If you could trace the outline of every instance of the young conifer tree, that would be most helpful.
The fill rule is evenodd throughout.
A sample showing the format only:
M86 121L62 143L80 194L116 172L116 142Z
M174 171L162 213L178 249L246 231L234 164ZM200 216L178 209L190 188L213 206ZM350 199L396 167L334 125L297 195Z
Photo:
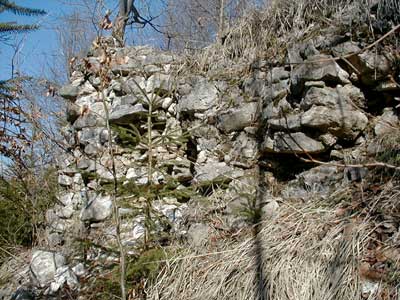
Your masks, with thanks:
M2 129L0 131L0 156L5 156L14 160L18 160L22 149L21 143L27 142L27 137L25 133L24 123L26 118L24 117L25 113L21 106L19 96L20 85L24 78L15 77L13 73L12 79L6 80L0 80L0 125ZM0 24L0 43L5 42L13 35L27 32L38 29L38 25L18 24L15 22L8 22L2 21ZM9 12L21 16L38 16L46 14L45 10L40 9L23 7L7 0L0 0L0 13Z

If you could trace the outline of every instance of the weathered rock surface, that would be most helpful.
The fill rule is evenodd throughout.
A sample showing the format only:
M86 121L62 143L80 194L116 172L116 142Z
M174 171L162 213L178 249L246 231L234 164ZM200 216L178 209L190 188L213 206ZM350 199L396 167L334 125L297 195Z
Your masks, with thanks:
M297 132L289 134L282 132L276 132L274 136L273 140L267 136L261 147L261 150L266 152L283 153L307 153L311 154L324 152L326 149L324 145L320 142L309 137L301 132Z
M349 74L344 70L334 61L333 61L331 56L325 55L315 55L312 56L302 64L294 68L291 75L292 90L295 94L299 94L303 90L305 82L310 81L324 81L334 83L346 84L350 83L349 78Z
M193 88L189 94L182 97L178 102L178 111L182 113L188 113L203 112L215 105L216 105L218 97L218 91L215 85L211 82L204 80L200 80L195 84Z
M133 106L129 105L122 105L111 111L109 121L110 119L110 123L119 124L133 124L139 120L144 118L148 113L148 110L144 108L142 104L137 104Z
M239 108L230 110L218 116L217 119L218 128L225 132L229 133L229 132L242 130L246 127L250 126L255 123L258 119L258 115L259 111L257 103L245 103Z
M33 282L39 287L44 287L50 284L55 278L58 269L64 267L66 263L65 257L58 253L54 252L44 251L38 250L33 252L31 261L30 266L31 274Z
M333 109L322 106L313 106L302 115L301 120L301 125L305 127L309 127L317 129L323 132L329 132L340 138L347 140L354 140L366 127L368 123L368 118L362 112L354 110L345 110L341 111L338 109Z
M110 196L93 195L87 206L82 209L80 217L82 221L89 222L96 222L103 221L110 217L112 213L112 201Z

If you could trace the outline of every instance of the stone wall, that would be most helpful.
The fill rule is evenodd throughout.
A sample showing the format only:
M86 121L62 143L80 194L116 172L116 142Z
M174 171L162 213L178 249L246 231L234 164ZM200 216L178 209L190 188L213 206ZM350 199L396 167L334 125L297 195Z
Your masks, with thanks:
M30 269L36 286L53 295L64 283L77 290L79 276L88 276L83 261L107 260L114 261L119 258L101 249L116 246L112 199L109 188L115 176L125 193L118 198L122 243L131 254L144 240L146 196L136 191L147 186L155 187L161 192L152 199L152 214L158 220L152 234L166 233L184 238L194 247L201 245L207 237L209 213L218 213L224 226L232 233L254 221L243 211L260 210L266 219L272 217L282 200L294 198L310 201L316 197L325 197L334 188L365 176L366 169L341 167L344 163L369 161L379 150L375 141L396 129L399 124L396 107L400 98L399 73L390 51L361 50L364 45L350 40L347 36L328 35L325 39L318 37L288 49L286 63L273 67L266 61L258 60L234 75L229 69L214 69L212 73L191 73L185 68L183 58L146 47L107 48L105 52L97 49L76 65L69 84L60 90L60 95L68 100L67 124L63 132L68 153L59 157L59 183L61 187L58 204L47 212L48 229L47 238L49 250L34 252ZM73 248L80 238L90 240L97 247L87 247L84 257ZM333 164L319 166L303 162L312 158ZM109 133L106 124L106 115L115 129ZM336 58L356 52L345 61ZM149 160L153 162L149 175ZM110 156L110 146L115 157ZM112 170L113 158L116 172Z

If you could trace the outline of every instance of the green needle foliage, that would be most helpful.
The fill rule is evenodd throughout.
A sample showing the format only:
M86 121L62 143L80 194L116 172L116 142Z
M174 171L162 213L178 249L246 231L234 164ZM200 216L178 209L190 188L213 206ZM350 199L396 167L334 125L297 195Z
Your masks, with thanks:
M44 15L47 13L41 9L29 8L20 6L12 2L5 0L0 0L0 13L7 11L12 13L16 15L29 16L39 16ZM11 34L21 33L38 29L38 25L21 25L14 22L0 22L0 35Z

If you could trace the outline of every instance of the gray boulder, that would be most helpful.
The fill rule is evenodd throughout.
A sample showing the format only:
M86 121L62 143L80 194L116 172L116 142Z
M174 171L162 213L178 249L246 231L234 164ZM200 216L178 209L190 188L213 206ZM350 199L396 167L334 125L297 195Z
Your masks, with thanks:
M244 103L241 107L236 109L232 109L227 112L217 116L217 127L224 132L228 133L234 131L238 131L243 129L246 127L250 126L258 120L258 115L259 111L257 103Z
M36 286L42 288L48 285L53 281L54 281L57 269L64 266L66 262L65 257L58 253L54 252L37 250L33 252L32 257L30 264L30 268L32 281Z
M353 110L347 108L342 110L340 109L334 109L322 106L312 106L309 110L304 113L301 118L301 125L305 127L315 128L323 132L329 132L340 138L351 141L357 138L357 137L366 127L368 123L368 119L366 115L360 111Z
M319 166L303 172L297 175L295 179L291 181L287 184L282 192L282 196L289 198L295 198L299 199L309 200L313 198L313 196L318 197L323 197L328 195L332 188L334 188L343 181L343 173L338 167L332 166Z
M365 98L362 92L356 87L352 85L348 85L342 86L339 85L335 88L323 87L323 88L312 86L307 92L301 102L300 105L303 110L309 109L312 105L316 105L325 106L338 109L350 109L361 108L365 107L366 103Z
M70 100L75 100L77 97L79 93L79 87L75 86L71 84L70 84L63 86L59 91L59 95L64 98Z
M82 209L80 216L80 220L87 222L98 222L103 221L110 217L112 213L112 201L110 196L95 195L89 202L87 206Z
M212 83L204 79L197 82L192 89L190 93L182 97L178 102L178 112L183 113L192 113L203 112L209 109L217 103L218 95L218 91L215 85Z
M374 128L375 135L379 137L383 136L388 133L395 131L393 130L398 130L399 124L400 124L399 119L393 108L385 108L383 114L377 118L377 120L376 124Z

